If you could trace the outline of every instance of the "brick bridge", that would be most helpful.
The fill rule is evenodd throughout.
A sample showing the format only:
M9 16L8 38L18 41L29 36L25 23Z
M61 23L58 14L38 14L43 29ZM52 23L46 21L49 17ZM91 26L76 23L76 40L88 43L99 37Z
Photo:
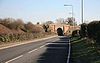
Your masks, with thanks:
M52 32L57 33L57 29L60 28L63 30L63 33L71 34L73 30L79 30L81 28L78 26L72 26L64 24L50 24L51 33Z

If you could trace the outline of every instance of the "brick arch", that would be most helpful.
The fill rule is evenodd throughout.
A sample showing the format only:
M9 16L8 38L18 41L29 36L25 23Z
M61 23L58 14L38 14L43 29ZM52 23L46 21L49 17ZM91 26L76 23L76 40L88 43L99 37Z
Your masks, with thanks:
M51 33L52 32L57 33L57 28L62 28L63 32L64 33L71 34L73 30L79 30L80 28L80 26L73 26L62 24L61 25L57 24L50 24Z
M62 29L64 33L68 31L70 27L69 25L62 25L52 24L51 26L50 24L51 31L56 33L58 28L61 28Z

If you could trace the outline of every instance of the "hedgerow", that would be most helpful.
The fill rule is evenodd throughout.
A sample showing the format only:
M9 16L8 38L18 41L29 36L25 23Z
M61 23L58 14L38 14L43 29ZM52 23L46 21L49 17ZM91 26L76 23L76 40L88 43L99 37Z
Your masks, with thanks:
M100 44L100 21L93 21L88 24L84 23L85 24L81 24L80 35L80 36L84 37L88 37L88 38L93 40L97 42L96 43Z
M27 40L31 40L35 38L39 38L44 37L49 34L47 33L49 32L45 32L43 27L41 26L43 25L34 25L34 24L30 22L26 23L22 22L24 21L20 19L16 19L16 20L12 18L8 18L4 19L0 19L0 42L13 42Z

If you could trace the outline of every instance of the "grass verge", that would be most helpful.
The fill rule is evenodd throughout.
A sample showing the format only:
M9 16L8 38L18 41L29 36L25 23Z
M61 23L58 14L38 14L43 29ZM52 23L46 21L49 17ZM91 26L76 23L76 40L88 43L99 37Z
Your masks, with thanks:
M18 44L27 43L33 42L32 41L40 39L49 37L56 36L54 33L47 33L43 34L38 34L32 35L34 36L25 40L21 40L19 39L14 41L14 40L7 42L0 42L0 48L3 49L1 48L14 45ZM33 39L32 40L32 38L33 38Z
M77 37L75 37L71 39L72 48L71 55L71 63L100 63L100 54L98 53L97 52L95 48L90 44L87 43L87 39L81 39Z

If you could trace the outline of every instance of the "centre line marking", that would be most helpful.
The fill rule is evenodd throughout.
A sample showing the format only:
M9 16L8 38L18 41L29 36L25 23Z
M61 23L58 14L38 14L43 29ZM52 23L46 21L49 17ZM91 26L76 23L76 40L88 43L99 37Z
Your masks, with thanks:
M17 57L6 62L4 63L9 63L17 59L22 57L24 55L21 55Z
M41 46L35 49L28 52L29 53L31 53L39 49L44 47L50 43L48 43L46 44ZM22 55L19 56L15 58L5 62L5 63L9 63L22 57L24 56Z
M27 53L31 53L39 49L35 49L30 51Z
M48 43L46 44L41 46L33 50L28 52L29 53L31 53L41 48L45 47Z

